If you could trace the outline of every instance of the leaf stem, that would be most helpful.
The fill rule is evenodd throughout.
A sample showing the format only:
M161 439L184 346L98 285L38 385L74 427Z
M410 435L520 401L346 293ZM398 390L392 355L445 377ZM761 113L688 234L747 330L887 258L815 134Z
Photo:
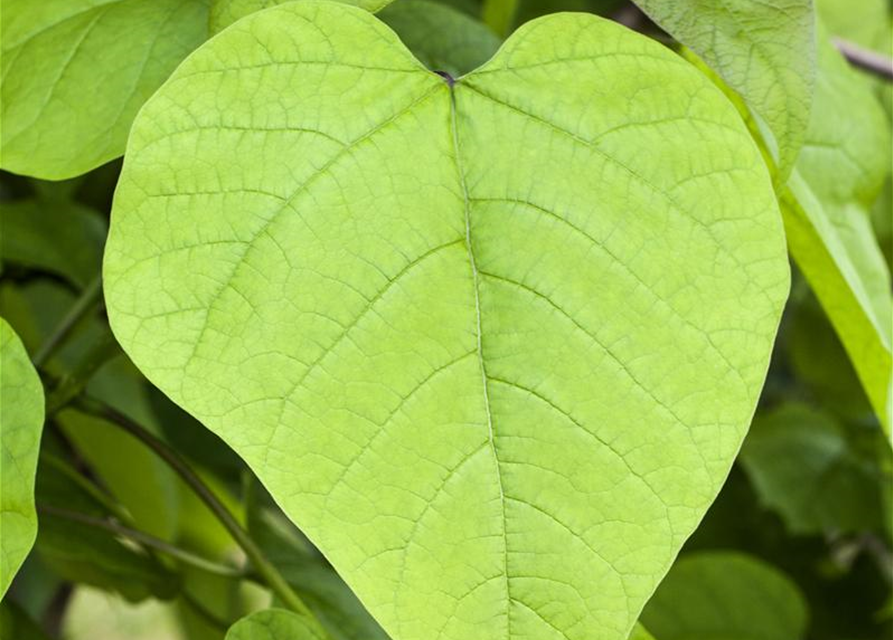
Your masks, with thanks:
M185 563L212 574L235 578L242 578L246 576L245 572L237 568L214 562L145 532L126 526L115 521L49 505L37 505L38 512L94 527L128 539L164 553Z
M832 40L834 44L840 52L853 66L881 77L889 81L893 81L893 59L861 47L847 40L837 37L833 37Z
M77 403L80 408L87 412L112 422L146 445L174 470L207 506L227 530L238 545L242 548L257 573L287 608L316 622L315 616L282 576L232 514L178 453L135 421L111 407L93 398L81 397Z
M32 359L33 364L38 368L45 364L50 357L66 339L79 322L83 318L95 309L101 302L102 285L101 276L97 275L84 289L69 311L62 319L47 339L38 349Z

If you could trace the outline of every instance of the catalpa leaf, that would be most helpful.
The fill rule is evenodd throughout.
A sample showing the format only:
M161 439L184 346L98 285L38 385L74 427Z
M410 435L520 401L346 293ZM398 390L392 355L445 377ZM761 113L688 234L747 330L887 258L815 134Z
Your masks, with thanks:
M890 129L883 110L868 86L849 67L821 30L819 79L808 137L794 172L780 199L791 253L826 312L852 361L871 404L889 436L891 435L890 390L893 361L891 354L891 332L893 328L893 304L890 292L890 273L872 230L868 209L881 189L890 166Z
M146 99L158 88L180 61L208 37L208 0L3 0L2 45L2 95L0 144L3 149L1 167L12 172L50 179L60 179L78 175L121 155L132 120Z
M116 199L105 265L106 298L113 330L136 364L153 382L228 442L250 465L286 513L322 551L384 629L396 640L495 638L626 639L644 603L717 493L743 438L762 385L789 278L781 223L767 169L736 111L703 75L659 44L596 16L559 14L526 24L487 65L454 82L425 69L382 22L356 7L306 0L255 14L233 25L189 58L146 106L134 126Z
M808 125L813 93L816 61L814 18L812 0L780 0L769 2L762 0L636 0L636 4L664 29L703 58L732 88L741 94L749 106L768 126L774 137L781 183L792 168L805 137Z
M0 456L0 483L3 487L0 496L0 599L5 594L13 578L33 546L37 531L37 519L34 501L35 476L44 417L44 399L42 385L19 338L6 321L0 318Z
M215 34L238 20L251 14L261 10L274 7L294 0L211 0L212 3L210 21L211 34ZM371 12L377 12L394 0L336 0L352 5L357 6Z
M805 636L808 618L805 599L796 585L782 572L755 557L736 552L715 551L695 553L681 558L674 566L644 610L643 621L659 640L703 640L707 638L727 640L800 640Z
M287 610L274 608L256 612L240 620L230 628L226 635L226 640L328 640L319 633L316 625L308 621L304 618Z

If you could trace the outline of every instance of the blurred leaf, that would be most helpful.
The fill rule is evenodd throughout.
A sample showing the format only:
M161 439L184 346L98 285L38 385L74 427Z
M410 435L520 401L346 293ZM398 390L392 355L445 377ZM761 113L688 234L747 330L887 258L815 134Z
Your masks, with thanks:
M807 612L804 600L795 584L778 570L754 557L734 552L701 552L680 557L647 605L642 615L642 621L658 640L796 640L804 638L807 624Z
M175 609L172 603L153 600L146 600L138 604L127 601L114 594L84 586L77 586L66 610L62 636L66 640L198 640L184 633L177 622Z
M844 38L864 47L890 55L890 40L891 36L890 19L890 3L886 0L816 0L817 12L832 35Z
M813 5L811 0L780 0L769 2L758 0L636 0L636 4L652 19L675 38L695 52L731 86L767 125L773 134L782 181L793 166L806 134L813 97L816 61Z
M258 11L280 5L293 0L211 0L212 5L210 22L211 33L215 34L240 19ZM389 4L393 0L334 0L356 6L371 12L376 12Z
M17 605L5 599L0 605L0 640L51 640L30 617Z
M136 602L151 597L166 599L174 597L180 588L177 575L166 568L156 559L117 539L110 533L89 525L45 513L40 515L40 528L36 548L47 565L60 576L72 582L88 584L102 589L119 593L128 600Z
M82 287L99 274L107 226L98 214L91 209L75 203L62 201L25 200L6 203L0 209L0 224L2 228L2 242L0 247L3 263L15 263L56 274L68 280L77 287Z
M448 6L428 0L399 0L380 12L378 17L391 27L418 59L430 69L445 72L456 78L482 65L496 52L501 42L483 23Z
M515 18L515 25L517 26L536 18L550 13L572 11L577 12L589 12L608 17L620 8L627 0L519 0L518 7Z
M329 640L315 630L315 625L307 622L306 618L283 609L269 609L254 613L236 623L229 631L226 636L226 640Z
M303 535L285 516L258 482L254 479L249 486L247 499L248 509L248 530L270 559L309 607L331 635L333 640L389 640L388 636L379 626L340 577Z
M889 272L873 234L867 210L880 190L890 163L890 135L884 112L866 85L858 78L820 30L819 76L809 132L797 166L781 196L782 207L790 251L825 310L853 363L872 406L890 436L889 394L891 381L891 329L893 325Z
M741 453L741 462L748 473L762 502L782 515L791 533L798 534L876 530L881 527L882 501L880 487L884 479L879 470L854 451L841 427L828 415L800 404L791 403L757 417L752 426Z
M503 38L507 37L511 32L514 25L518 7L520 0L483 0L482 13L481 13L483 21L494 33Z
M5 594L13 578L33 546L38 525L34 503L35 477L44 419L44 396L41 382L20 339L6 320L0 318L0 457L0 531L0 599Z
M2 98L0 102L2 167L15 173L56 180L82 174L122 154L132 119L147 98L160 86L177 64L207 38L209 0L154 0L150 2L98 2L91 0L4 0L2 28Z

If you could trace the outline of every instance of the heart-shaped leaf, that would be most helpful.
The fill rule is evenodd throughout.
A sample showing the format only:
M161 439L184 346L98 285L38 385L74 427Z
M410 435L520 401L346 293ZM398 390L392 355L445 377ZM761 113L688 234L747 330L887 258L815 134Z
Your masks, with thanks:
M357 8L309 0L245 17L190 57L143 110L133 130L116 200L105 264L107 306L116 336L145 375L239 451L284 510L325 554L389 634L397 640L528 638L625 639L644 603L705 511L727 473L755 408L789 281L781 223L767 170L736 111L705 77L660 45L595 16L560 14L526 24L485 66L454 82L426 70L381 22Z
M5 594L13 578L33 546L37 531L37 520L34 502L35 477L44 416L44 399L42 385L19 338L6 321L0 318L0 456L0 480L2 487L0 494L0 599Z

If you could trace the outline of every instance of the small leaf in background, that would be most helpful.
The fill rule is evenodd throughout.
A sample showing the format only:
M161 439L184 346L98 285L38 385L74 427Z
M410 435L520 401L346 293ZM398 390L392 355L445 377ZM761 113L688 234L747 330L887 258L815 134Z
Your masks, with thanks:
M44 396L41 382L20 339L6 320L0 318L0 486L0 531L0 599L4 595L35 541L38 525L34 503L35 478L44 420Z
M0 223L2 230L0 249L4 265L12 263L61 276L80 289L85 286L100 272L101 258L108 227L97 211L70 201L47 201L35 199L3 203L0 213Z
M307 622L305 618L286 610L273 608L257 612L237 622L229 631L226 636L226 640L329 640L316 630L314 625Z
M77 176L122 154L133 117L148 97L160 86L179 62L208 37L208 0L125 0L98 2L91 0L4 0L2 30L2 83L0 107L2 157L1 168L20 174L55 180Z
M793 166L806 135L813 97L816 61L813 5L811 0L779 0L771 2L754 0L636 0L636 4L653 20L672 36L695 52L735 90L740 93L749 106L768 126L774 137L781 182Z
M796 585L781 572L755 557L738 552L697 552L682 556L675 564L646 607L641 620L657 640L801 640L805 637L808 619L805 601Z
M258 11L274 7L295 0L211 0L211 15L210 19L211 33L215 34L242 18ZM393 0L334 0L358 7L371 12L376 12L388 5Z
M417 58L431 70L444 71L456 78L484 64L497 50L502 42L483 23L451 7L429 0L398 0L379 13L378 17L391 27Z
M864 459L849 441L843 427L826 414L800 404L787 404L756 418L742 450L741 461L764 505L781 514L792 534L869 531L881 529L883 508L880 486L885 482L880 470L869 460Z
M413 58L392 31L368 13L341 3L294 2L241 19L190 57L140 113L118 189L105 265L107 306L116 335L145 375L241 454L289 516L321 550L387 632L401 639L537 636L561 631L575 638L626 639L642 606L715 496L741 443L759 394L788 285L788 261L769 175L739 116L703 75L658 43L596 16L560 13L521 27L490 62L451 86Z
M127 601L119 596L90 587L81 585L76 588L68 604L62 632L63 640L199 640L184 633L178 624L174 605L170 602L146 600L137 604Z
M893 322L889 271L873 233L868 209L879 193L890 170L890 128L883 110L868 86L829 43L825 30L821 29L819 43L819 76L809 132L794 173L781 196L782 209L791 254L821 303L850 356L871 404L887 433L891 438L890 390L893 361L891 357Z

